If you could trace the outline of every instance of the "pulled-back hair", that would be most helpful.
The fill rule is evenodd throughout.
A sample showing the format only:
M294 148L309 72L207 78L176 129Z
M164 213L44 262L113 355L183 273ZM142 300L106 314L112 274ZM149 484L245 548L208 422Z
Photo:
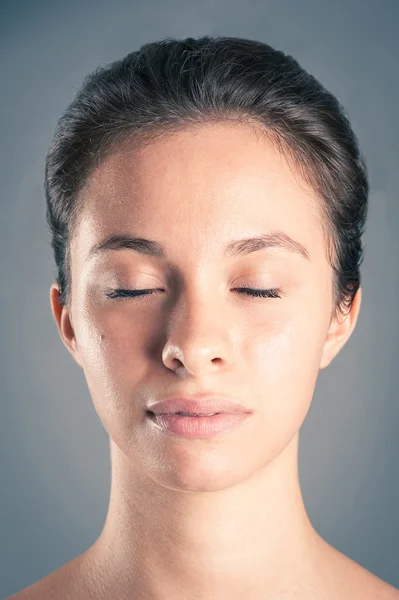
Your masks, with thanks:
M222 121L246 123L257 128L265 133L316 194L319 199L320 222L326 241L326 254L333 271L333 314L347 315L360 284L360 266L363 259L362 237L367 214L369 189L365 162L345 111L333 94L328 91L291 56L262 42L240 38L203 36L181 40L170 38L142 45L139 50L94 71L86 76L77 94L57 123L52 144L47 154L45 170L46 216L52 239L51 243L58 271L59 301L64 306L69 305L71 290L71 267L70 244L79 216L89 176L104 157L125 143L137 147L182 128Z

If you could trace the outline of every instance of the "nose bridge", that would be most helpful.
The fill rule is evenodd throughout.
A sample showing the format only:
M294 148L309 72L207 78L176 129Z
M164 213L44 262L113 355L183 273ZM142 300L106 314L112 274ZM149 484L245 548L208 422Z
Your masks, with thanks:
M226 307L223 303L223 295L219 293L216 284L206 280L205 276L199 275L191 279L191 283L181 289L168 326L168 334L163 356L168 359L178 358L191 371L201 368L216 358L226 360L228 356L229 344L229 334L228 315L226 311Z
M213 264L209 258L202 261L186 259L184 267L180 267L178 275L173 276L174 281L172 285L177 291L177 301L176 312L186 311L187 315L195 317L197 312L207 311L208 307L216 304L221 297L220 290L224 287L223 274L217 270L214 263ZM185 275L181 275L183 268Z
M215 285L202 283L196 283L191 287L182 289L176 304L172 321L172 327L175 331L182 330L186 336L191 334L198 335L203 335L207 338L211 337L212 332L217 332L219 328L223 330L223 322L222 315L226 313L226 308L223 304L222 296L218 291Z

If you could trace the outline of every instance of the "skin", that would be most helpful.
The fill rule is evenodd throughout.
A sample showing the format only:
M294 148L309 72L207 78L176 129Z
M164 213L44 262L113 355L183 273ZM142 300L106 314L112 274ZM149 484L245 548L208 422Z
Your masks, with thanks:
M314 529L304 508L297 468L299 430L309 410L319 370L327 367L349 339L356 325L361 302L361 288L347 318L332 317L332 270L326 258L326 243L318 218L319 200L267 138L258 136L251 127L223 122L177 132L138 150L122 149L103 161L90 179L77 231L71 243L72 269L71 306L60 307L56 282L51 286L49 302L63 343L83 370L97 414L110 437L112 480L109 508L104 528L92 547L30 589L45 599L56 589L59 598L139 598L157 600L209 599L216 600L316 598L399 598L397 590L327 544ZM176 438L157 429L144 417L147 404L172 394L212 391L232 398L254 411L249 421L222 436L205 439ZM275 230L282 230L306 247L310 260L281 248L264 249L245 256L223 258L223 250L229 241ZM90 259L88 250L111 233L121 232L158 241L167 249L168 259L146 256L130 249L110 250ZM163 290L156 294L139 298L108 299L105 290L119 287ZM232 290L237 287L280 288L284 293L281 298L253 298Z

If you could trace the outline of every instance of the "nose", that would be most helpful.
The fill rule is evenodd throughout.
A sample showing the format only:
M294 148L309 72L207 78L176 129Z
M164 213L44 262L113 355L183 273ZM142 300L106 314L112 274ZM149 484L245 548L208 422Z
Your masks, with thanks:
M221 313L214 304L205 301L192 303L183 310L179 309L169 323L169 330L166 342L162 352L162 359L165 366L182 376L194 375L196 376L203 375L231 366L233 352L232 348L231 329Z

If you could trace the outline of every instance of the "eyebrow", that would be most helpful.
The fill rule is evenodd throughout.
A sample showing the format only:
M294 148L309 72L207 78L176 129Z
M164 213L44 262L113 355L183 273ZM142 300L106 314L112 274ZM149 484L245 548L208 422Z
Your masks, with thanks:
M225 247L223 257L232 257L246 255L261 250L271 248L280 248L299 255L310 261L309 252L301 243L293 239L287 234L281 231L273 231L253 237L251 237L232 241ZM160 243L153 240L137 237L133 237L128 234L111 234L103 240L92 247L89 252L88 258L108 250L130 249L143 254L164 259L168 258L167 251Z

